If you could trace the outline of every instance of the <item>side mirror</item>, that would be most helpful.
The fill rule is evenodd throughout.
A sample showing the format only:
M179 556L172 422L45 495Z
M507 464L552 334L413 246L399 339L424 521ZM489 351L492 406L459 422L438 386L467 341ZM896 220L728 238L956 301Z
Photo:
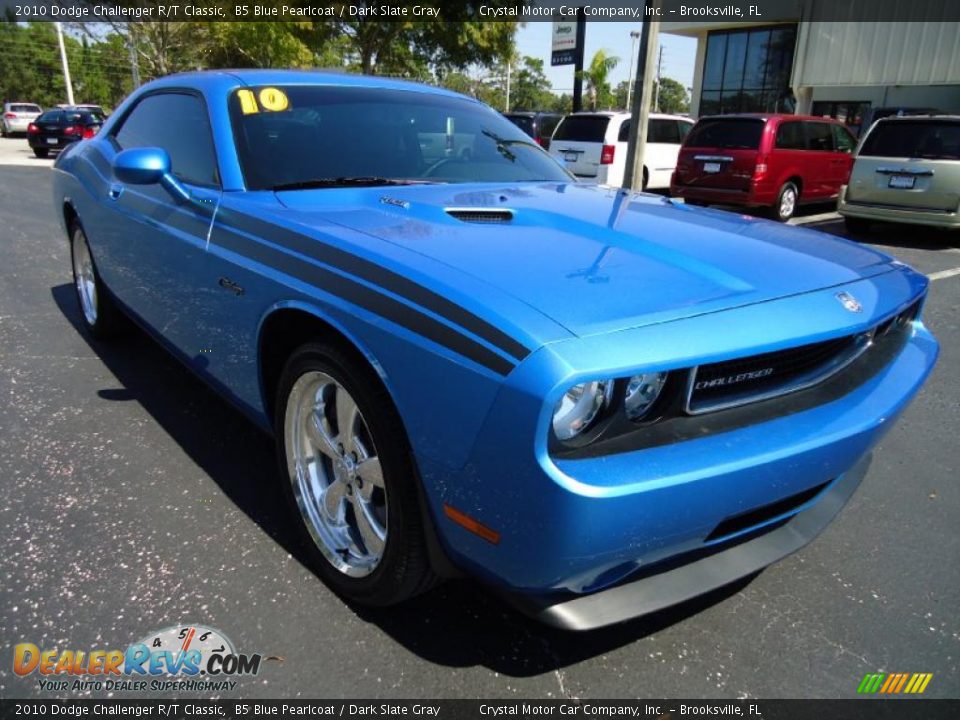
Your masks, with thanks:
M162 148L146 147L144 148L135 148L122 151L115 156L113 163L113 171L115 176L124 183L142 185L158 183L166 175L170 173L171 165L169 154Z
M113 162L113 172L117 179L125 183L137 185L145 185L159 183L178 201L186 202L191 199L190 192L171 174L171 161L169 155L164 149L155 147L125 149L116 155Z

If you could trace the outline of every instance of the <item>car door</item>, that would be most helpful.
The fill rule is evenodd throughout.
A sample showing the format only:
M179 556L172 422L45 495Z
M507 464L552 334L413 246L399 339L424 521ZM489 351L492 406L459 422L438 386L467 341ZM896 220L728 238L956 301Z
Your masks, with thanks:
M145 95L110 134L107 145L108 161L124 150L142 147L161 147L171 156L171 172L183 185L191 197L189 201L177 200L161 184L127 185L113 177L103 201L106 207L106 231L102 234L111 272L106 282L131 310L175 348L193 358L203 351L203 310L201 281L204 256L212 220L220 196L219 177L206 106L202 96L187 91L163 92Z
M838 165L843 163L843 159L834 154L834 140L830 122L804 121L803 124L805 132L807 149L802 155L801 173L805 189L801 194L802 198L807 200L827 198L838 195L839 183L834 188L834 178L839 174Z
M839 124L831 124L831 128L834 138L834 156L832 160L831 196L839 194L840 187L848 183L853 163L853 152L856 146L856 140L846 128Z

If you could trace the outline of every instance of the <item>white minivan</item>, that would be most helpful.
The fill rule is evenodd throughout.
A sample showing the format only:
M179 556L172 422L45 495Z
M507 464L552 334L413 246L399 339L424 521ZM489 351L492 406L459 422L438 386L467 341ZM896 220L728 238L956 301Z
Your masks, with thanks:
M568 115L560 122L553 134L549 152L577 177L603 185L621 187L623 183L631 114L624 112L584 112ZM695 123L687 117L650 113L643 174L643 188L669 188L671 176L675 168L681 143Z

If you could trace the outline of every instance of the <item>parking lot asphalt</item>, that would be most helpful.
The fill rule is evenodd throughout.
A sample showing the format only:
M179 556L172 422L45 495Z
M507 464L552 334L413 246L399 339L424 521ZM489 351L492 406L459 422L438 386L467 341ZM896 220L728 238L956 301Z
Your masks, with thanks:
M813 544L751 579L668 611L588 634L571 634L537 625L470 580L448 583L402 607L368 612L347 606L301 563L276 486L271 442L138 330L114 344L95 343L84 334L70 283L69 252L51 206L49 168L35 167L0 166L0 540L0 698L43 696L35 676L21 679L10 670L14 644L29 641L45 649L118 649L157 630L182 623L201 623L223 630L239 650L272 656L258 677L243 679L229 697L617 698L694 697L704 698L855 697L857 685L867 672L931 672L928 697L960 697L960 448L960 387L956 381L960 346L960 273L960 236L893 226L862 239L935 276L924 318L942 344L941 361L924 390L876 451L871 472L845 510ZM842 235L842 224L828 213L811 213L807 225Z

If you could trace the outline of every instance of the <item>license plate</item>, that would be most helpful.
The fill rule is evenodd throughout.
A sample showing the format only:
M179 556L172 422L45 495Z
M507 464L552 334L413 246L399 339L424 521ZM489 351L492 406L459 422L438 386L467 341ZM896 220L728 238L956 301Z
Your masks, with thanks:
M578 153L573 152L569 152L564 154L564 158L566 162L576 162L578 157Z
M913 189L915 186L915 182L916 178L914 176L900 175L892 175L889 180L888 187L902 189Z
M47 144L54 145L58 144L58 139L54 138L49 138L47 139L46 140Z
M703 171L706 173L716 173L720 172L721 166L719 162L708 162L704 164Z

